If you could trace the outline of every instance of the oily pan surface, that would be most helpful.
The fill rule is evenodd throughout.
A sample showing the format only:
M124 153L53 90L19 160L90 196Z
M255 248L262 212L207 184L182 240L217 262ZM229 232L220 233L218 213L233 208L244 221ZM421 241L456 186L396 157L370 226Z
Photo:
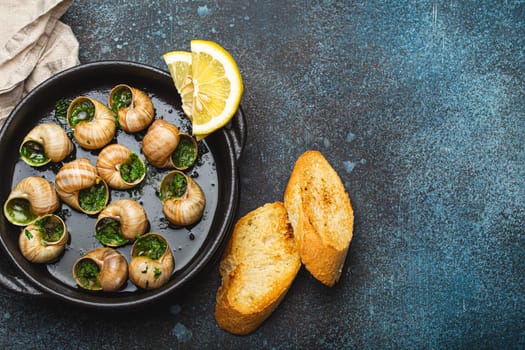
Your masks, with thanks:
M225 233L225 221L231 221L228 215L232 191L230 177L235 176L231 171L230 158L224 155L227 139L220 132L199 143L199 155L195 166L185 171L201 186L206 196L206 207L201 221L190 227L177 228L172 226L163 216L161 203L156 193L162 177L168 170L157 169L148 164L146 178L140 186L130 190L112 190L110 200L129 198L137 200L146 210L150 226L149 232L158 232L168 240L175 259L175 270L169 283L158 290L146 291L139 290L129 280L118 293L93 293L85 291L76 286L71 274L73 263L89 250L102 246L94 236L94 224L97 216L91 217L77 211L62 203L58 212L65 219L71 238L62 257L56 263L41 265L33 264L25 260L18 250L17 241L20 228L10 224L2 215L0 222L0 235L4 247L15 263L29 279L53 294L73 300L88 300L95 303L106 303L135 302L152 298L182 284L201 259L208 259L205 250L215 248ZM28 95L14 111L2 130L0 144L3 151L0 155L2 170L0 194L3 205L12 187L23 178L32 175L42 176L53 183L61 163L47 165L40 168L33 168L23 162L18 155L18 148L25 134L37 124L46 121L61 124L54 114L55 105L58 99L85 95L106 103L110 88L120 83L125 83L143 90L151 97L155 108L155 119L164 119L174 124L183 132L191 132L191 123L183 114L180 100L168 74L148 67L129 63L108 63L81 67L58 76L45 83ZM140 150L142 137L146 133L128 134L119 130L113 142L125 145L145 160ZM99 150L91 151L84 150L75 143L75 151L64 162L81 157L86 157L95 165ZM131 243L117 249L130 261ZM223 148L219 153L215 148ZM68 132L70 127L64 126Z

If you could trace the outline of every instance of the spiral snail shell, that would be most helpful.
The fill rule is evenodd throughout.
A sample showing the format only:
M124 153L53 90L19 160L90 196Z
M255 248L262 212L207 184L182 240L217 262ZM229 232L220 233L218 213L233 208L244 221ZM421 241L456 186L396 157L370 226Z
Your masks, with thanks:
M28 225L34 221L40 216L52 213L58 209L60 204L55 188L50 182L43 178L35 176L31 176L21 180L13 189L9 195L4 205L4 214L8 221L15 225L22 226Z
M187 226L196 223L202 216L205 207L206 201L204 193L199 185L192 179L181 171L173 170L165 175L161 182L160 189L160 197L163 204L162 208L165 216L172 224L179 226Z
M146 93L138 89L125 84L120 84L111 89L108 99L108 104L114 112L118 115L120 128L127 132L132 133L146 129L151 123L154 117L155 111L151 100Z
M65 223L59 216L52 214L48 214L39 218L31 224L21 230L18 242L20 250L23 256L28 260L35 263L46 263L55 260L64 250L68 240L69 235Z
M95 99L83 96L74 99L69 106L67 112L67 120L70 127L74 130L73 137L80 146L86 149L92 150L101 148L109 143L114 137L116 130L116 121L113 112L101 102Z
M37 167L42 166L51 162L57 163L66 158L74 149L73 144L62 127L52 123L44 123L36 126L26 135L21 144L19 152L22 159L25 162L29 165Z
M148 221L146 213L143 207L137 202L131 199L120 199L109 204L99 215L95 225L96 238L104 245L113 247L122 246L130 241L134 241L136 237L145 233L148 227Z
M129 278L135 285L143 289L153 289L158 288L168 282L174 269L174 261L169 244L165 238L156 233L148 233L136 239L132 247L131 256L131 261L129 265Z
M118 144L111 144L102 149L98 157L96 165L97 171L101 178L105 180L110 187L116 189L128 189L136 186L143 180L146 174L146 169L144 163L140 157L125 146Z
M158 168L173 168L174 166L170 155L175 151L179 142L179 131L176 126L164 120L159 119L152 123L142 141L142 150L149 163Z
M96 169L87 158L79 158L62 166L58 172L55 180L57 193L63 201L72 207L89 215L95 214L101 211L106 205L109 199L109 191L106 183L97 173Z
M110 292L117 291L126 281L128 277L128 264L124 256L119 252L112 248L97 248L92 250L76 261L73 267L72 273L77 285L84 289L95 291L100 290Z

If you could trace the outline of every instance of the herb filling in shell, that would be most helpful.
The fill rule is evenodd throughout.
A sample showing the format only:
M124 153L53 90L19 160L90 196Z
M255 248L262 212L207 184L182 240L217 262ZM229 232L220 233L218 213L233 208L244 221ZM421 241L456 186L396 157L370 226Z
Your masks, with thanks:
M196 150L192 141L186 137L181 137L179 144L175 150L172 154L172 160L174 164L177 168L187 168L193 165L195 161L196 157Z
M111 109L116 113L121 109L127 107L131 104L132 100L132 94L130 89L126 87L122 87L113 93L112 98L111 105Z
M66 125L67 125L67 110L72 101L70 99L64 98L60 98L55 104L55 117L61 124Z
M26 159L31 163L36 165L43 164L49 161L49 159L45 153L45 149L44 149L43 145L35 141L26 141L22 146L20 152L21 156Z
M123 180L128 183L132 183L143 177L145 171L145 167L143 163L138 156L134 153L132 153L126 162L122 163L120 166L120 174Z
M40 219L35 223L42 235L42 240L49 242L56 242L60 240L64 233L64 228L60 220L54 216L47 216L41 219Z
M86 189L80 190L78 197L80 207L84 210L90 212L95 212L101 210L105 206L106 202L106 195L107 197L106 188L101 180L99 181L92 186Z
M92 102L88 100L84 100L74 104L69 121L70 127L74 128L78 123L83 122L89 122L93 120L94 116L95 108Z
M100 289L100 282L98 277L100 273L100 270L97 264L91 259L86 258L79 261L76 266L76 275L82 287L88 289L95 290Z
M169 182L162 191L161 196L161 200L167 200L173 198L179 198L183 196L186 191L187 185L187 181L184 175L176 171L171 178Z
M28 223L36 219L36 217L33 213L31 209L31 204L27 199L21 198L12 198L8 203L6 208L9 216L16 222L23 224Z
M155 235L147 235L139 238L135 243L133 247L132 255L133 257L144 256L149 258L155 260L159 259L165 252L167 248L166 242L162 239Z
M96 232L95 236L101 243L105 245L114 247L123 245L129 242L121 234L119 221L108 217L109 218L104 218L99 221L96 226Z

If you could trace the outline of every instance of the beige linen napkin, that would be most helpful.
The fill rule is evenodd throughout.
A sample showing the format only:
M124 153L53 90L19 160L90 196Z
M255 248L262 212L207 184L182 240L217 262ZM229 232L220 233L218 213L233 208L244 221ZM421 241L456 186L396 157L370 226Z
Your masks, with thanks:
M60 71L78 64L78 42L69 26L62 23L59 19L71 4L73 0L0 0L0 68L0 127L11 111L24 95L47 78Z

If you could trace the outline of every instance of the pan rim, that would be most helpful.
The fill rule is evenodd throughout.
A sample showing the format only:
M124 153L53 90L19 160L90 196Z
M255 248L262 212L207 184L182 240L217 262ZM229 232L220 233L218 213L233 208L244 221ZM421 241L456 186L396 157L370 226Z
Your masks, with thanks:
M27 280L46 296L50 296L82 306L106 309L119 309L146 304L159 300L184 286L192 279L199 274L219 251L223 243L231 232L234 217L237 210L239 191L238 169L233 136L226 130L221 130L217 132L220 137L223 149L226 150L226 166L230 167L229 190L221 200L227 202L225 214L219 226L219 230L206 246L210 248L205 251L201 248L186 268L177 282L151 291L142 291L136 294L132 293L105 299L82 291L75 291L70 294L62 292L53 286L60 285L61 281L43 281L27 271L13 254L4 239L5 232L0 232L0 244L8 257L9 262L16 266L16 270ZM5 139L7 130L26 105L56 83L73 75L85 70L101 70L124 66L128 69L144 70L161 79L171 79L169 73L152 66L136 62L119 60L103 60L79 65L61 72L48 79L35 88L18 103L7 118L0 132L0 143ZM244 118L241 108L239 110L240 118ZM217 152L209 146L210 151Z

